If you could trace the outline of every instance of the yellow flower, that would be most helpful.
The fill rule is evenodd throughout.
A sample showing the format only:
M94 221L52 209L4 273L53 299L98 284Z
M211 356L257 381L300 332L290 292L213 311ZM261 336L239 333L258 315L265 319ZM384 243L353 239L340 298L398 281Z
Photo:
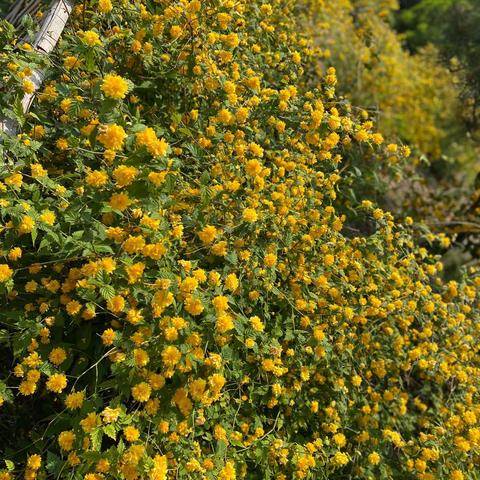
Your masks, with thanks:
M220 471L218 476L218 480L236 480L236 473L233 461L227 461L224 467Z
M96 32L89 30L91 31L86 31L81 34L81 38L84 43L89 46L92 47L96 45L100 45L101 43L99 36Z
M335 453L335 454L332 459L332 463L337 466L342 466L346 465L349 461L349 460L348 456L344 453L339 451L340 452Z
M176 25L173 25L170 30L170 35L173 39L177 39L182 36L183 32L183 30L180 26Z
M124 141L127 135L124 129L120 126L116 124L113 124L102 127L101 132L97 137L99 142L106 148L115 151L122 150Z
M228 308L228 298L222 295L220 295L213 298L212 303L214 307L217 312L223 312L227 310Z
M168 143L162 138L158 140L156 133L151 127L147 127L140 132L136 133L136 142L138 146L145 146L151 155L155 157L160 157L165 155L169 147Z
M41 139L45 134L45 128L41 125L37 125L33 127L30 134L34 139Z
M137 348L133 350L134 359L136 367L144 367L149 363L150 359L148 354L145 350Z
M74 56L66 56L63 63L65 68L69 70L74 68L78 68L81 64L81 60Z
M125 267L128 277L128 282L129 284L133 284L137 282L143 275L144 270L145 268L145 264L141 262L139 262L132 265Z
M73 449L73 444L76 438L76 436L73 431L64 431L59 434L58 441L59 445L62 450L69 451Z
M213 375L209 377L209 383L210 387L213 391L217 393L222 389L226 382L225 378L222 375L218 374L213 374Z
M8 254L8 259L12 261L15 261L22 257L22 249L19 247L15 247L11 249Z
M260 318L258 316L254 316L250 318L250 323L252 327L255 331L261 332L264 331L265 326L264 325Z
M358 375L354 375L351 380L353 385L356 386L360 386L362 382L362 378Z
M342 447L346 445L346 438L344 434L342 433L338 433L334 435L333 435L332 439L337 446L341 448Z
M331 254L326 254L324 258L324 263L326 266L330 266L334 264L335 260L335 257Z
M49 359L54 365L58 366L62 363L64 362L67 357L66 353L64 349L60 347L57 347L52 350L49 355Z
M242 217L244 221L251 223L257 221L258 217L256 210L251 208L247 208L243 210Z
M81 309L81 303L76 300L71 300L73 301L69 301L66 306L66 310L69 315L73 316L79 313Z
M22 187L23 177L21 173L14 173L4 179L5 184L9 186L13 186L18 188Z
M274 266L277 262L277 256L273 254L269 253L270 254L265 255L264 260L266 266L270 267Z
M83 392L74 392L67 395L67 396L65 400L65 404L68 409L71 410L79 409L83 404L85 397L85 393Z
M368 455L368 462L372 465L377 465L380 461L381 457L380 456L377 452L373 452Z
M262 170L262 166L260 162L256 159L252 159L247 161L245 168L246 173L250 176L255 176L260 174Z
M356 132L355 137L356 140L360 142L363 142L368 140L369 139L369 135L368 132L363 129L360 129L360 130Z
M122 193L118 193L120 194L113 194L110 199L109 204L112 209L123 211L127 209L131 203L131 201L128 195L129 194Z
M49 210L44 210L40 216L40 219L45 223L49 225L53 225L55 221L56 218L55 213Z
M125 98L126 94L127 94L129 89L129 85L127 81L119 75L113 74L107 74L102 82L101 89L107 97L117 100Z
M251 142L249 145L249 151L254 155L258 157L263 157L264 153L264 151L262 147L256 143L255 142Z
M180 361L181 357L181 352L174 346L168 346L163 349L163 350L161 354L163 362L166 366L170 368L173 367Z
M31 172L31 174L33 178L37 178L44 177L47 175L47 171L39 164L33 164L30 166Z
M145 246L145 240L140 236L129 236L127 240L125 241L123 245L123 249L128 253L132 254L133 253L137 253L143 250Z
M105 346L110 346L113 344L115 337L115 333L113 329L109 328L104 331L101 336L102 342Z
M37 470L40 468L42 460L40 455L36 454L29 456L27 462L27 467L31 469L36 471Z
M97 170L93 170L88 173L85 178L87 184L90 186L97 188L103 187L107 182L108 180L108 176L106 172L101 171Z
M136 141L137 145L142 146L146 146L155 141L157 138L155 131L150 127L146 127L146 128L136 134Z
M35 369L31 369L33 370L29 370L27 374L27 380L34 383L38 382L38 381L40 378L40 371Z
M405 145L406 146L402 146L400 150L401 155L407 158L411 155L411 151L409 147Z
M22 83L22 86L24 93L28 94L32 94L35 90L35 87L32 81L28 79L24 79Z
M61 392L66 388L67 384L67 379L65 375L63 374L54 374L49 377L49 378L46 384L47 390L57 393Z
M6 264L0 264L0 283L3 283L7 281L12 277L13 273L13 272L10 267Z
M136 53L140 52L142 48L142 44L139 40L135 39L134 39L132 43L131 48L132 52Z
M69 145L67 139L63 138L61 138L56 141L56 146L58 149L63 151L68 149Z
M232 317L228 314L227 313L223 313L218 316L216 323L216 328L218 332L222 334L227 332L233 329L234 325Z
M169 146L167 142L162 138L160 139L156 139L146 145L148 150L152 155L156 157L165 155L167 151Z
M153 460L154 467L150 470L149 475L149 480L166 480L167 476L168 467L168 463L166 455L160 456L162 455L156 455Z
M103 473L107 473L110 469L110 463L108 459L103 458L99 460L96 465L96 471Z
M130 185L134 180L139 173L138 169L132 166L121 165L113 171L112 175L116 183L117 187L122 187Z
M99 0L98 6L98 10L102 13L109 13L113 8L111 1L112 0Z
M140 436L140 431L136 428L133 426L126 426L123 431L125 439L129 442L134 442L138 440Z
M213 242L218 233L218 231L215 226L210 225L206 225L198 234L200 240L205 244L203 245L207 245Z
M119 417L121 413L121 409L120 408L116 408L106 407L101 413L102 418L104 423L112 423L116 421Z
M198 286L198 282L196 278L194 277L186 277L181 283L179 286L180 290L183 294L187 294L193 292Z
M220 28L224 30L228 28L229 23L231 22L232 18L229 14L222 12L217 14L217 20L219 24Z
M146 402L149 400L151 393L151 387L147 383L143 382L140 383L135 385L132 389L132 395L135 400L141 402Z
M19 386L19 393L24 396L28 396L33 394L36 390L37 386L35 382L33 382L26 380L28 381L23 381Z
M227 275L226 279L225 280L225 288L230 291L233 292L237 289L239 285L239 281L237 277L234 273Z
M204 308L204 307L200 299L195 298L191 296L190 296L186 298L185 303L185 310L193 316L197 316L201 314L203 312Z
M161 172L150 172L148 176L148 180L152 182L157 187L162 185L165 181L168 171L163 171Z

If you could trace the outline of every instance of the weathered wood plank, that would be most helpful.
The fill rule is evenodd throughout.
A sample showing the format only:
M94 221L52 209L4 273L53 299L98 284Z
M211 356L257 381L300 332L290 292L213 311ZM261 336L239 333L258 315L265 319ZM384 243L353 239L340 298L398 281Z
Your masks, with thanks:
M55 0L42 23L42 25L33 42L34 49L41 55L49 55L55 47L63 31L74 6L74 0ZM22 100L23 112L28 112L36 93L41 87L45 76L45 72L41 70L34 70L32 74L29 78L32 82L34 86L34 91L30 94L25 94ZM15 135L18 131L18 127L17 123L9 119L0 119L0 129L9 135Z
M6 16L5 19L10 23L17 29L21 24L22 19L25 15L29 15L33 16L39 11L42 4L42 0L19 0L21 1L16 1Z

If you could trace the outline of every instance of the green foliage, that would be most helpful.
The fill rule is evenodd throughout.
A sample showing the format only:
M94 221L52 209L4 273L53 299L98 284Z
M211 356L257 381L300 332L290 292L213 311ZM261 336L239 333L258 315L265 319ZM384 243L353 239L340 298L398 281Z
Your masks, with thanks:
M416 50L427 44L433 44L437 46L451 69L460 74L465 87L462 96L467 111L465 117L471 130L475 131L479 128L480 82L480 33L478 27L480 20L480 6L476 0L423 0L411 8L401 12L398 17L399 29L405 32L405 37L411 49Z
M8 12L13 2L10 0L0 0L0 18L4 17Z
M455 280L445 280L440 253L451 241L406 217L402 223L375 202L395 176L402 176L416 138L434 152L446 136L440 110L456 102L446 72L433 60L427 65L441 77L430 80L443 93L425 99L429 78L421 74L419 57L408 57L385 21L393 2L342 2L337 12L329 2L237 0L114 2L79 2L54 55L44 62L23 43L14 48L13 32L4 30L0 66L8 93L0 99L2 114L19 120L18 136L2 135L0 181L0 343L0 425L2 429L0 479L230 480L383 478L388 479L476 479L480 452L479 331L480 271L476 266L462 267ZM400 139L386 141L365 105L355 106L363 87L353 85L350 58L360 71L368 102L375 101L375 81L389 130L401 126ZM33 68L48 68L45 83L28 115L18 109ZM305 22L322 27L314 43L305 31ZM350 45L335 44L338 34L351 41ZM331 29L315 22L326 18Z

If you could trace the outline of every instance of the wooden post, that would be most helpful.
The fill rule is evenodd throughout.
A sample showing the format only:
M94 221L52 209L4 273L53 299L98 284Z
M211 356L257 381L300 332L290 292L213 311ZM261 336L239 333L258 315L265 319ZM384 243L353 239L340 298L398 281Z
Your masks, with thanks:
M35 38L32 46L40 55L49 55L55 47L65 27L74 5L74 0L55 0L44 20L40 29ZM34 84L34 92L30 94L25 94L22 100L23 111L27 113L33 101L36 91L40 89L45 76L45 72L41 70L34 70L32 74L28 79ZM18 131L18 126L16 122L10 119L0 119L0 129L9 135L15 135Z

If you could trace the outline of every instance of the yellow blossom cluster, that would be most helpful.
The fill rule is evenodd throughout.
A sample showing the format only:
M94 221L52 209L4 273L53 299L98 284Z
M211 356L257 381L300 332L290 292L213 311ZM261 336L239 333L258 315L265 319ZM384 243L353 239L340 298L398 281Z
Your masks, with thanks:
M0 480L47 478L97 480L239 479L412 478L421 480L475 478L480 464L479 272L472 267L458 280L446 280L440 258L418 243L410 221L401 224L363 191L358 199L345 172L353 160L361 159L360 167L400 165L411 155L408 145L386 141L371 118L335 93L342 81L333 65L318 75L318 47L302 32L303 4L284 0L78 1L45 79L43 96L36 101L18 136L3 136L0 178L0 261L1 321L0 421L11 444L1 446ZM32 52L7 48L0 53L4 82L22 96L26 69L38 61Z

